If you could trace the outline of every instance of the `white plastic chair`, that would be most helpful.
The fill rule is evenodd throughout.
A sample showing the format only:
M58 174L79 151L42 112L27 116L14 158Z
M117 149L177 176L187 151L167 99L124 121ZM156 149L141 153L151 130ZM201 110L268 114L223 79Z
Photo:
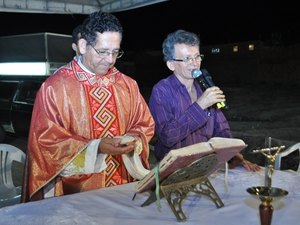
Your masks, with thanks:
M281 152L278 154L277 155L275 159L275 168L276 170L280 170L281 168L281 162L282 158L290 154L295 151L299 151L299 157L300 155L300 143L296 143L285 150ZM300 161L299 159L299 163L297 172L300 172Z
M8 144L0 144L0 207L2 207L20 203L21 191L21 187L16 187L13 181L12 174L12 169L13 161L21 162L24 166L25 162L26 155L23 151L16 147Z

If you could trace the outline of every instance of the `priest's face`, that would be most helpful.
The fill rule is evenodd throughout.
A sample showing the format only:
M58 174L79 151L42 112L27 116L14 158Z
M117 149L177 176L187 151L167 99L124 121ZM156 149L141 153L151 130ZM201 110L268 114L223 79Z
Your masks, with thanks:
M108 70L113 67L118 57L122 56L122 51L120 47L122 37L120 33L116 32L107 32L101 33L97 32L97 37L95 46L90 45L86 45L85 51L82 55L82 62L87 69L94 73L98 75L103 75L107 74Z

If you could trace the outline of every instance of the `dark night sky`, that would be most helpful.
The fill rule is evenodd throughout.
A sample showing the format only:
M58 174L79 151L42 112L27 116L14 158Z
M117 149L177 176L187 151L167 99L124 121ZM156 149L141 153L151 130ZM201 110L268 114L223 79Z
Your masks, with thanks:
M279 33L282 40L287 43L300 42L300 15L297 11L296 3L288 3L288 1L277 3L270 1L258 0L246 1L220 1L212 0L208 1L188 0L173 0L127 11L114 13L120 20L124 28L123 48L128 50L160 49L163 40L169 32L179 29L184 29L192 31L199 34L203 45L228 43L241 41L256 40L269 41L273 33ZM67 34L71 34L73 28L78 24L82 22L86 15L42 14L16 13L7 13L1 12L0 16L2 27L0 31L0 36L41 32L51 32Z

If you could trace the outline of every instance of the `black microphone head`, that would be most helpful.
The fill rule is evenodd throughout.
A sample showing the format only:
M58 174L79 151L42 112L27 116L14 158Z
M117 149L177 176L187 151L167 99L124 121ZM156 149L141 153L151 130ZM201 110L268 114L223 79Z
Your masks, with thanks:
M192 76L193 78L197 78L202 75L202 71L199 69L193 69L192 72Z
M205 80L208 85L209 86L211 87L216 85L214 83L212 79L212 78L209 73L206 69L201 69L201 71Z

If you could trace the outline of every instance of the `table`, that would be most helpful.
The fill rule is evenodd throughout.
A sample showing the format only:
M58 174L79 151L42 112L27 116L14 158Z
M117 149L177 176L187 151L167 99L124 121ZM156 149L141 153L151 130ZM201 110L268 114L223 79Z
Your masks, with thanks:
M228 177L228 187L224 182L224 172L218 171L211 175L209 179L225 205L223 208L216 208L215 204L205 196L202 196L190 193L187 198L183 201L182 208L187 218L186 222L178 222L170 207L165 199L160 200L162 207L160 211L155 203L145 207L140 206L149 196L148 192L137 194L134 200L132 200L136 183L132 183L108 188L65 196L52 198L40 201L20 204L3 208L0 209L0 224L11 225L45 225L59 225L63 224L70 225L76 224L101 225L124 225L128 224L139 225L172 225L176 224L187 225L222 225L226 224L235 225L260 225L259 213L258 208L260 202L248 194L246 188L254 186L262 186L264 183L264 170L256 173L247 171L241 168L229 170ZM280 225L284 224L293 225L299 224L300 216L300 174L295 172L274 171L273 180L273 186L287 190L289 194L281 200L273 203L274 209L272 225Z

